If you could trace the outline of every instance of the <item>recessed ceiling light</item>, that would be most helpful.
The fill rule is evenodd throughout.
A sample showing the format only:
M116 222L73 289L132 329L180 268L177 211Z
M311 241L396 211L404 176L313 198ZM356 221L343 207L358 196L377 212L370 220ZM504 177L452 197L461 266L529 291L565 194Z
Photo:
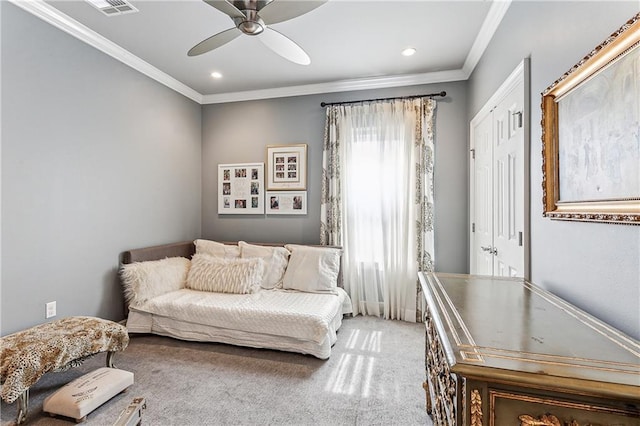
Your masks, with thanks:
M411 56L416 53L416 49L412 47L408 47L401 52L403 56Z
M222 78L222 74L219 72L216 71L211 73L211 77L216 78L214 79L218 79Z

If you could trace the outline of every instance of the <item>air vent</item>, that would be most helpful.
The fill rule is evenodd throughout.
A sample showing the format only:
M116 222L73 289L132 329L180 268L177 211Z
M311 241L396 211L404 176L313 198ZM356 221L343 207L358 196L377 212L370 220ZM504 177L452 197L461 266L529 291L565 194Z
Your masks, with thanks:
M136 8L128 2L124 0L85 0L88 2L106 15L109 16L113 16L122 14L138 12Z

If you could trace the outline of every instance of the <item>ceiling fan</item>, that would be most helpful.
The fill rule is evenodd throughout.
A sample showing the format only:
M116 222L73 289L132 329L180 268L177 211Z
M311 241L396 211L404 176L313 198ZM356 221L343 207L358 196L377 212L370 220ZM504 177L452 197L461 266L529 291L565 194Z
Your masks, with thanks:
M215 49L231 41L242 34L257 36L262 43L279 55L288 60L301 65L308 65L311 61L308 55L300 46L284 35L268 26L300 16L318 7L328 0L309 1L261 0L202 0L207 4L226 14L233 20L235 27L216 34L200 42L188 51L188 56L197 56Z

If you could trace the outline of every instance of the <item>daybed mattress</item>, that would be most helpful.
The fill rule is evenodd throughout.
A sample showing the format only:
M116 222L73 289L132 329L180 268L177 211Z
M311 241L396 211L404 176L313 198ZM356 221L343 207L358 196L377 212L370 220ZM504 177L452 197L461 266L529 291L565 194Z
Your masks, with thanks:
M328 358L344 313L349 313L351 305L348 294L338 287L338 294L319 294L280 290L262 290L253 294L233 294L204 292L186 289L171 292L154 298L141 305L131 307L126 327L132 333L152 333L187 340L218 342L253 347L276 349L310 354L322 359Z

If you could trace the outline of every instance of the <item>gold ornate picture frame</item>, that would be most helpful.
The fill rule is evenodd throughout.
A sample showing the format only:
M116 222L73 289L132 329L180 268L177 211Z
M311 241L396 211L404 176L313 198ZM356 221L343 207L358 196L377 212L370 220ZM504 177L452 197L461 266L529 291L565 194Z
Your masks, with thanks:
M544 216L554 219L640 225L640 13L632 18L542 93L543 191Z

